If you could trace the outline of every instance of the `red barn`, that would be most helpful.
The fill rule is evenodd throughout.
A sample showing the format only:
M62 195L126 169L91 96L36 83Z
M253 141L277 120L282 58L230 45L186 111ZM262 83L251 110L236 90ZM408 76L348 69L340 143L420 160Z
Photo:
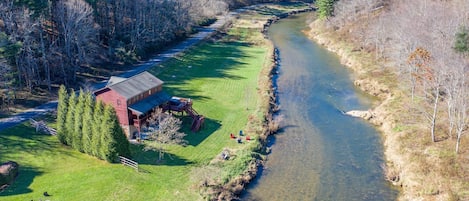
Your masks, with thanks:
M105 87L94 92L97 100L101 100L106 104L110 104L114 107L121 125L129 139L132 139L136 137L135 133L139 133L141 127L149 115L154 109L167 102L171 99L171 96L162 91L163 85L163 81L162 81L146 71L129 78L125 78L112 76Z

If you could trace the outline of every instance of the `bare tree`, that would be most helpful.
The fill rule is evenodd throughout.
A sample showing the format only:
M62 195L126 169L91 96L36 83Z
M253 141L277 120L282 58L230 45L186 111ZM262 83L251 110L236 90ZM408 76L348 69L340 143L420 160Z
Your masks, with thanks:
M185 145L187 142L183 139L186 135L185 133L179 132L182 122L181 120L167 113L163 113L161 109L155 110L147 120L148 125L145 129L148 135L149 141L145 141L144 145L144 150L149 151L147 150L159 151L159 156L158 160L162 160L166 151L164 146L171 144Z
M93 10L89 5L89 4L82 0L67 0L58 2L56 10L58 24L60 36L60 43L57 44L62 48L64 56L64 61L66 61L66 65L70 67L67 74L72 76L72 80L76 81L76 73L80 65L87 64L92 57L91 53L95 50L96 36L96 31L94 27Z
M467 68L463 68L463 72L459 71L459 75L456 79L458 84L456 84L458 89L455 93L453 98L454 104L453 103L454 121L454 125L456 129L457 136L456 147L456 153L458 153L460 145L461 138L465 132L468 128L469 122L469 115L468 117L469 111L469 87L468 74Z
M0 5L0 32L4 33L9 43L19 46L4 63L15 76L13 82L21 88L25 86L31 91L35 86L45 84L50 90L53 83L58 81L67 84L75 83L77 72L92 64L111 61L119 62L124 61L132 62L139 59L139 56L146 55L157 49L162 48L168 43L181 38L192 32L194 27L203 20L214 18L216 14L224 13L227 9L227 3L223 0L92 0L31 1L1 0Z
M432 57L429 51L423 48L417 48L413 53L409 55L408 61L409 65L414 66L415 70L412 75L415 79L422 87L421 91L422 91L423 104L420 104L422 110L425 117L429 122L430 126L432 142L435 142L435 129L437 117L438 109L438 104L440 99L440 95L444 79L443 75L445 75L439 71L436 71L440 68L433 68L432 64Z
M217 15L221 15L226 13L228 10L228 5L226 2L218 0L196 0L194 1L185 1L184 3L188 4L187 6L189 9L189 14L191 17L195 22L199 22L209 18L213 18Z

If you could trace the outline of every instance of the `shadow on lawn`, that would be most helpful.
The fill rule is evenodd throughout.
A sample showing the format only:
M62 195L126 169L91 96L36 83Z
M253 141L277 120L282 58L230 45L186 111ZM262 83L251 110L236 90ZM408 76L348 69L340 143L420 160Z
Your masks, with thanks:
M188 118L183 118L184 127L184 131L187 135L186 134L185 140L187 140L188 144L189 145L193 146L197 146L198 145L217 130L221 127L221 126L220 122L212 119L206 118L203 125L200 130L201 131L195 132L190 131L190 124L192 123L192 119L190 117Z
M133 155L132 160L134 160L140 164L138 165L156 165L177 166L181 166L191 164L192 162L173 154L165 152L164 155L163 159L159 160L159 155L160 153L156 151L143 151L143 145L141 144L133 144L131 145L132 157ZM147 172L149 171L145 171L143 172Z
M283 11L278 9L272 8L270 8L266 6L262 7L259 7L252 9L262 15L277 15L282 14L285 12Z
M237 68L238 65L246 64L240 60L248 56L241 49L241 48L249 45L241 42L220 42L212 43L208 42L188 53L192 57L178 57L147 70L165 82L165 88L168 87L170 92L178 95L182 94L183 97L193 97L195 99L199 91L191 90L181 92L183 86L187 85L192 80L196 80L202 78L214 78L237 79L243 79L243 77L235 75L229 73L229 70Z
M34 192L29 187L33 181L35 177L40 175L44 173L40 171L35 168L31 167L20 166L22 165L19 161L19 173L17 177L13 183L2 192L0 192L0 198L3 196L7 196L23 194Z
M158 160L159 152L155 151L143 151L144 146L141 144L131 144L132 160L134 160L140 164L153 165L181 166L185 165L192 164L192 162L173 154L169 153L164 153L164 157L162 160ZM210 119L205 119L204 127L198 132L194 132L190 131L190 125L192 122L192 118L188 116L180 117L183 121L183 127L182 132L185 132L187 134L185 138L188 143L187 145L195 146L199 144L221 127L221 124L217 121Z
M36 133L35 129L24 124L19 125L5 130L0 133L0 162L13 161L17 162L19 165L19 173L15 181L6 189L0 193L0 201L2 196L6 196L24 194L33 192L33 190L29 188L35 177L44 174L38 167L29 166L24 164L31 162L31 158L40 158L47 157L46 161L57 155L62 155L62 154L70 156L70 153L64 150L57 148L61 145L55 137L47 134L40 133ZM38 189L45 191L48 189Z
M72 156L69 152L62 149L58 149L58 147L63 146L58 141L56 137L51 135L39 132L35 132L35 128L29 126L24 124L20 124L20 125L10 128L0 133L0 159L3 160L2 155L8 155L8 153L19 153L23 152L28 155L33 155L37 156L46 154L50 156L54 156L59 154L63 154L68 156ZM18 160L13 158L9 160Z
M259 6L251 9L262 15L281 15L285 13L285 11L271 7L265 6ZM304 4L306 3L294 2L281 2L277 3L279 4L283 7L298 8L306 5Z

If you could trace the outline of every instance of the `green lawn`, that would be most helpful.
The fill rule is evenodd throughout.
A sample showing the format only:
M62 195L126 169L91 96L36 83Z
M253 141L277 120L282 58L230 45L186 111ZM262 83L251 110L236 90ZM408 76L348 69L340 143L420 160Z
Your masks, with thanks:
M190 119L184 118L184 130L187 134L188 147L174 146L168 148L171 156L156 164L157 153L141 152L139 147L132 145L133 157L144 171L138 172L118 164L107 163L60 145L56 137L39 134L25 124L0 133L0 162L14 160L20 164L20 175L12 186L0 194L0 200L45 200L42 193L46 191L53 196L46 198L52 200L196 200L202 199L195 188L190 175L194 168L207 166L226 147L236 150L244 150L255 145L256 141L239 144L229 138L231 132L237 134L240 129L245 129L250 115L259 115L258 105L259 99L257 86L260 70L264 65L267 49L263 47L251 45L242 41L247 37L261 36L247 30L233 31L235 40L224 40L220 42L202 44L182 56L155 68L150 71L165 82L164 88L172 95L194 99L194 109L207 118L202 131L195 133L189 132ZM223 175L240 173L240 169L232 168L229 173L222 173ZM229 167L236 167L228 161L224 166Z
M256 134L250 132L258 131L260 122L265 111L265 104L259 92L259 78L262 68L266 66L269 51L259 30L250 28L258 26L259 22L267 18L264 14L277 13L284 9L297 9L297 4L287 4L282 6L263 7L242 23L242 26L231 29L228 34L219 41L202 43L182 56L171 60L149 71L165 82L164 89L173 95L193 99L195 110L206 117L205 125L199 133L193 133L189 130L191 119L183 116L183 131L187 133L188 146L178 146L168 147L169 156L163 161L156 163L158 156L155 152L141 152L142 148L136 145L131 145L133 159L139 163L140 172L118 164L111 164L78 152L60 144L56 137L37 133L26 123L0 133L0 163L12 160L20 164L20 173L14 184L0 194L0 200L51 200L55 201L94 200L201 200L196 183L205 178L224 181L243 172L246 167L246 161L251 160L253 148L257 146ZM239 144L228 137L230 133L237 134L242 129L255 140ZM214 160L227 147L233 152L230 160L221 162ZM53 196L45 198L43 192L47 192ZM262 83L267 79L262 76ZM253 26L248 23L257 23ZM56 122L50 122L51 126Z

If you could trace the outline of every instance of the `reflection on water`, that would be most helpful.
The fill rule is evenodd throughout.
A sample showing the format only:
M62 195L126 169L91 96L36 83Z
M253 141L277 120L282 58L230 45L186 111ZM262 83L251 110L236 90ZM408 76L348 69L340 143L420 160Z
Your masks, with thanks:
M284 116L283 130L271 140L272 149L260 178L251 184L246 194L241 197L245 200L395 200L397 193L383 179L381 165L384 161L379 134L372 126L360 119L344 116L341 111L370 108L372 100L355 88L349 76L350 72L340 64L337 57L309 40L301 31L306 28L306 21L309 14L305 14L282 20L270 28L269 35L280 52L280 73L277 80L280 108L280 114Z

